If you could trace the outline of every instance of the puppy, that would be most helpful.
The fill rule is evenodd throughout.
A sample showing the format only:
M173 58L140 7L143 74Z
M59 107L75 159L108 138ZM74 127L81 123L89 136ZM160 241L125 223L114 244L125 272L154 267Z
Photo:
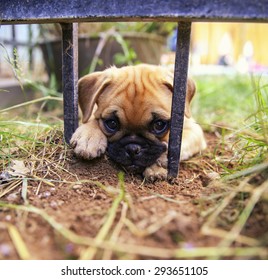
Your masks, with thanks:
M100 156L106 152L110 158L131 173L141 173L147 180L165 179L167 175L167 154L171 111L173 75L169 70L160 66L142 64L135 66L128 66L120 68L112 67L102 72L96 72L85 76L79 80L78 87L79 104L83 115L82 118L83 124L76 130L71 139L71 144L77 156L86 159L92 159ZM186 160L206 148L206 142L201 128L191 116L190 104L195 92L195 83L188 78L181 155L181 160Z

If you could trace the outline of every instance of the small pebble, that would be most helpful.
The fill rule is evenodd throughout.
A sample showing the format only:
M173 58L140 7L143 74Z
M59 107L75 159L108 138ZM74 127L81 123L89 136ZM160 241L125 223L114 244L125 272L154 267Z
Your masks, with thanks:
M53 209L56 209L58 207L58 203L56 201L52 201L51 200L50 205Z
M68 243L65 247L65 252L70 254L71 253L74 251L74 245L70 243Z
M76 184L78 185L75 185L72 187L74 190L79 189L83 187L84 186L80 184Z
M207 174L208 178L212 180L220 179L220 175L216 172L211 172Z
M183 248L190 250L195 248L193 244L188 242L187 242L183 244Z
M94 198L94 199L99 200L106 199L107 197L105 194L99 193L95 195Z
M5 257L7 257L11 255L12 249L10 245L8 244L1 244L0 247L0 254Z
M44 192L38 195L39 198L47 198L51 196L51 192L47 191Z
M12 193L7 196L7 200L10 202L13 202L17 200L18 199L18 195L16 193Z
M51 196L51 192L47 191L43 193L42 196L42 197L46 198Z
M57 202L58 206L60 206L64 204L64 201L62 200L58 200Z
M12 218L11 215L6 215L5 218L6 221L11 221Z

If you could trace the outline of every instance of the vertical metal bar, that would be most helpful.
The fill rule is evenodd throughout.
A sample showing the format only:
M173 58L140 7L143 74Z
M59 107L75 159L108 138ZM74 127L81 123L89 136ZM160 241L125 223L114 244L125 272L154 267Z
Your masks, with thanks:
M69 144L72 135L78 126L78 90L77 86L78 76L78 23L61 23L62 31L62 73L63 87L64 109L64 135L65 141Z
M178 25L177 39L176 54L175 64L174 79L174 90L172 102L171 119L171 123L169 140L168 157L168 177L173 178L177 177L179 170L179 164L181 149L182 133L183 129L184 113L185 102L187 82L190 41L191 27L191 22L179 22Z

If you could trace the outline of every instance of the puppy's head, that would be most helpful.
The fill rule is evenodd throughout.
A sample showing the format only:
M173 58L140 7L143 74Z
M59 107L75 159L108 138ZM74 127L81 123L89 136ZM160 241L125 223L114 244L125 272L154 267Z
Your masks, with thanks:
M111 159L123 166L129 171L141 173L148 166L152 165L167 149L171 111L173 74L163 67L142 64L137 66L129 66L121 68L112 67L102 72L98 72L85 76L79 80L79 104L83 114L83 122L86 123L89 119L93 117L98 121L100 129L107 136L108 142L108 154ZM191 114L189 105L195 91L195 84L190 80L188 80L185 112L185 116L189 118ZM94 105L96 109L93 114Z

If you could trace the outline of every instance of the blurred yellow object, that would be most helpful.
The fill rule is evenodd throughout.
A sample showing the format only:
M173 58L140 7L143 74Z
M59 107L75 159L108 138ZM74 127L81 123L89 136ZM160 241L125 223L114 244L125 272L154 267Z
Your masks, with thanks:
M192 28L192 34L191 38L192 42L191 48L192 60L192 64L218 64L221 57L226 57L229 61L230 64L237 64L244 60L248 61L248 63L253 63L257 65L268 66L268 54L267 49L268 41L265 35L268 33L268 25L259 23L220 23L216 22L206 23L193 23Z

